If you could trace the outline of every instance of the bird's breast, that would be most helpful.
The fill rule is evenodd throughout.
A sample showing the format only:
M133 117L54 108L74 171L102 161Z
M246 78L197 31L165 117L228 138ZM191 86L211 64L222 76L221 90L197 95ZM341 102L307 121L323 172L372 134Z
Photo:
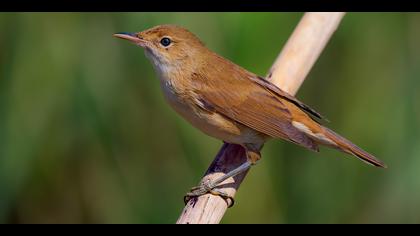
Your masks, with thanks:
M175 83L168 80L161 80L161 87L166 100L174 110L196 128L208 135L227 142L240 144L247 143L257 143L261 142L262 137L260 133L215 112L204 110L198 105L198 100L193 92Z

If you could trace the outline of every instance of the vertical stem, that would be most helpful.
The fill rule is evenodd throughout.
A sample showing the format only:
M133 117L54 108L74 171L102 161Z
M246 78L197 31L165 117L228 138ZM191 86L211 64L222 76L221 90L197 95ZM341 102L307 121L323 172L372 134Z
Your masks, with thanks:
M295 95L312 67L325 47L330 38L337 28L344 14L340 12L331 13L306 13L301 20L271 68L267 78L268 79L277 86L290 94Z

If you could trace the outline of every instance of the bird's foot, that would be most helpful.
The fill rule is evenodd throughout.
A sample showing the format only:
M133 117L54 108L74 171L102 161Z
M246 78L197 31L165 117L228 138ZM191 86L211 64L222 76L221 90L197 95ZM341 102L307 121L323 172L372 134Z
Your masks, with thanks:
M234 204L234 198L225 192L221 190L217 189L215 189L215 184L211 181L206 181L208 182L203 182L198 186L192 188L184 197L184 203L186 204L193 198L201 196L206 194L209 193L216 196L219 196L225 200L228 206L228 208L232 207Z

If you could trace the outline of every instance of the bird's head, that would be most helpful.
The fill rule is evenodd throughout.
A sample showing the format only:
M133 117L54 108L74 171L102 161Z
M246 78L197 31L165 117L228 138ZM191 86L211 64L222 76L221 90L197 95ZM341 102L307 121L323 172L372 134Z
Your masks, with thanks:
M191 62L198 59L205 48L205 47L198 37L186 29L175 25L160 25L144 31L136 33L118 33L114 34L115 37L128 40L145 49L145 54L158 68L185 67L186 63Z

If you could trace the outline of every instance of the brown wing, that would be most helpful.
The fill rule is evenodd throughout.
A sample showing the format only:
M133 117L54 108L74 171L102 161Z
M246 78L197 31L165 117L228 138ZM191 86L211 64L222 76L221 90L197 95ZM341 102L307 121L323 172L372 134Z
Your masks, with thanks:
M250 79L259 85L271 91L277 95L285 99L294 104L309 114L314 116L320 119L323 119L327 121L328 120L319 113L294 97L288 93L282 90L273 84L259 76L251 76Z
M215 111L240 123L267 135L276 138L282 138L296 143L313 150L318 150L317 145L303 133L294 127L291 123L291 116L290 112L279 97L274 95L268 90L261 86L259 86L252 80L248 79L248 73L236 70L234 72L218 81L224 83L217 83L214 79L208 78L204 78L196 81L200 85L196 87L199 89L196 93L201 101L205 103L207 108L210 107Z

